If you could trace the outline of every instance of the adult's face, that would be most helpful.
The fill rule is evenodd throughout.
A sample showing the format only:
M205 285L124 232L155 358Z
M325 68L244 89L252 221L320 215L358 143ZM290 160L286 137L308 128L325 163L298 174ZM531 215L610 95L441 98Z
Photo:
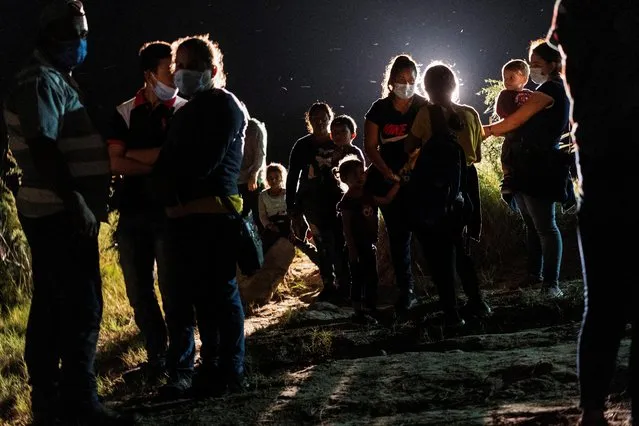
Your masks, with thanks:
M81 2L77 1L78 2L72 2L69 6L69 16L55 21L50 24L45 31L45 34L52 39L56 41L63 42L82 39L86 39L88 35L88 22Z
M197 59L195 55L187 48L183 47L179 47L176 53L175 66L175 70L178 71L183 69L186 70L191 70L203 72L206 70L206 66L204 62Z
M557 71L558 64L554 62L549 62L545 61L542 57L535 53L532 53L530 60L530 68L540 68L542 76L550 76Z
M310 124L313 130L313 134L322 135L324 136L329 134L329 125L330 117L328 113L323 109L316 109L309 117Z
M155 79L161 82L170 87L175 87L174 81L174 77L171 68L172 60L169 56L168 58L161 59L156 70L154 74Z

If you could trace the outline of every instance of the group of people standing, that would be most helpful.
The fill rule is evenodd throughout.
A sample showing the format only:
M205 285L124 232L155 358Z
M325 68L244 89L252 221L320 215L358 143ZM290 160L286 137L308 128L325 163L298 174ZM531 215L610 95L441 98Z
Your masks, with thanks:
M102 310L101 281L97 237L100 221L107 221L108 208L119 211L116 239L129 300L144 338L148 360L141 370L150 381L169 375L159 394L167 398L214 395L244 390L244 314L235 276L241 225L237 214L252 215L268 249L281 237L289 238L318 264L323 284L321 300L351 300L358 320L374 323L377 312L377 272L378 208L385 222L399 296L395 310L405 312L417 304L411 267L411 237L420 243L439 294L446 328L464 327L465 318L490 316L491 310L482 297L468 244L481 236L480 184L475 164L482 160L481 143L488 135L506 136L502 152L504 201L521 213L527 229L529 284L541 283L544 294L561 298L559 283L562 243L555 216L555 204L570 199L569 157L560 150L562 135L568 130L569 102L560 74L562 68L560 52L543 40L531 44L528 61L514 60L503 66L504 88L496 103L499 121L483 126L475 109L459 103L457 77L450 67L436 62L423 72L424 97L418 93L419 67L409 55L397 55L388 63L381 94L364 116L364 154L352 144L357 134L357 122L345 114L335 117L330 105L317 101L306 113L308 133L293 145L287 171L281 164L266 164L266 129L225 86L222 53L206 36L187 37L172 43L154 42L144 45L138 54L145 87L116 108L105 144L88 117L79 88L70 72L86 58L88 25L81 1L55 0L42 10L37 48L27 66L16 76L3 107L11 148L24 174L16 199L19 217L31 248L34 286L24 354L30 380L34 424L51 425L61 419L72 424L127 424L132 420L107 408L98 400L94 364ZM424 168L437 152L451 162L439 163L442 175L458 176L444 206L432 207L420 195L422 179L432 178ZM603 397L587 388L604 382L582 379L583 408L598 421ZM591 347L600 330L594 324L582 332L582 348ZM458 307L454 276L458 275L468 300L464 309ZM591 325L608 308L589 299ZM196 370L194 332L197 325L202 343ZM581 360L589 372L599 360L584 353ZM584 235L584 246L595 253L592 229ZM156 264L164 315L154 292ZM538 86L533 92L523 89L530 76Z

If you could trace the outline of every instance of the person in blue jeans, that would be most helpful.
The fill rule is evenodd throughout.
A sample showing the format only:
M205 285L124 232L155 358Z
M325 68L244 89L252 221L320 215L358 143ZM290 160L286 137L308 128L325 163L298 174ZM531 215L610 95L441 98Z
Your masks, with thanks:
M249 114L233 94L223 88L225 83L222 58L218 45L210 41L208 36L194 36L176 41L175 82L179 92L190 100L175 115L153 171L156 188L163 201L168 218L167 235L170 310L165 314L170 338L167 358L168 382L160 391L165 398L179 398L192 392L197 396L239 391L245 387L244 366L244 315L236 277L236 270L241 224L227 205L240 212L242 203L237 184L241 166L243 140ZM194 378L194 327L196 320L202 343L200 352L201 366Z
M22 182L16 197L16 205L21 223L30 247L32 263L33 291L26 334L25 359L31 387L31 404L33 425L69 424L88 425L112 425L127 424L130 420L104 406L98 398L94 364L103 306L98 245L99 224L107 220L107 203L110 174L106 145L94 126L81 99L77 83L71 73L86 58L88 26L82 3L78 1L56 0L47 4L41 12L38 42L34 53L12 82L3 108L11 149L23 173Z
M560 138L568 127L569 109L569 101L560 75L561 69L561 60L560 53L541 39L532 43L529 51L530 77L539 86L530 96L527 102L505 119L484 127L485 137L493 135L500 136L513 131L517 134L511 148L511 182L515 201L525 223L527 232L528 271L530 283L542 282L542 292L552 297L561 297L563 293L559 286L559 277L562 255L562 237L556 221L555 210L555 203L567 201L566 182L569 175L569 161L559 149Z
M166 264L165 212L155 199L151 189L151 170L166 136L169 123L174 113L186 104L186 100L178 97L171 72L172 54L171 45L162 41L144 44L139 53L140 68L146 84L131 98L117 107L111 123L107 140L112 173L116 176L110 208L119 211L119 219L115 235L128 298L133 309L136 323L144 338L147 360L137 371L151 383L159 379L164 375L168 337L164 318L155 293L154 265L157 265L158 282L165 310L170 309L170 300L165 296L167 279Z
M385 196L399 178L398 174L409 159L404 149L404 143L409 134L413 122L420 108L427 103L426 99L417 93L415 84L418 74L417 63L409 55L399 55L391 59L386 69L382 86L382 97L374 102L365 116L364 139L365 151L372 164L368 171L367 186L376 196ZM415 306L417 301L414 291L414 280L411 268L411 231L406 219L405 210L409 208L410 202L405 195L405 191L401 188L396 197L390 204L383 206L381 210L389 240L391 257L400 294L396 304L397 311L403 312Z

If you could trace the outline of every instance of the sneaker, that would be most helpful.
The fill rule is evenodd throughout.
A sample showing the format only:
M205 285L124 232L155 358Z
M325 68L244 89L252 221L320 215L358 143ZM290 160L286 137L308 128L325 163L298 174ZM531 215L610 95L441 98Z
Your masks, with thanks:
M541 290L542 294L548 297L553 298L562 298L564 294L557 284L549 286L547 286L542 288Z
M167 378L168 376L164 359L152 362L146 362L141 364L137 367L124 373L122 377L125 383L130 384L146 383L152 385L159 384L162 380Z
M160 398L169 400L174 399L179 399L188 397L191 391L193 385L192 372L188 371L189 372L179 372L170 375L167 383L159 389Z
M465 321L459 316L458 312L454 312L454 314L444 314L444 330L446 334L453 332L455 332L461 328L465 327Z
M478 299L480 300L469 301L465 304L463 308L464 314L473 317L483 319L481 318L486 318L492 315L492 310L488 304L482 299Z
M400 313L404 313L409 311L419 304L413 290L409 290L408 292L402 292L400 296L395 305L396 312Z
M65 415L63 419L63 424L77 426L127 426L135 424L135 419L133 415L126 413L121 413L109 408L102 404L98 404L88 409L69 409L65 410Z

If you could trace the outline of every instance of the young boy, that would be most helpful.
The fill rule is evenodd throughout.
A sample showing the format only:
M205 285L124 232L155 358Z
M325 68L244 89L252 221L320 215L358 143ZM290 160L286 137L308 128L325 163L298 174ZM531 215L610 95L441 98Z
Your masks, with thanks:
M495 105L495 113L500 119L504 119L519 109L529 98L533 91L524 88L528 82L530 70L529 66L526 61L518 59L510 61L503 66L502 73L504 88L498 95ZM507 204L512 205L513 192L511 182L510 158L514 135L512 134L507 134L502 145L501 155L501 159L503 174L503 179L501 189L502 197Z
M351 298L355 312L355 320L364 323L376 323L375 319L366 313L367 311L375 316L377 312L377 295L378 279L376 257L376 250L378 223L378 216L377 211L379 206L389 204L397 194L400 185L397 181L385 197L377 197L363 189L366 182L366 173L363 162L354 155L349 155L340 161L336 174L339 178L348 188L342 199L336 207L342 218L344 236L347 244L352 279Z
M352 142L357 135L357 129L356 124L352 117L345 115L336 116L331 122L330 127L331 140L332 139L336 147L333 156L333 167L337 167L340 161L348 155L355 155L362 163L365 168L365 160L362 151L357 147L352 144Z

